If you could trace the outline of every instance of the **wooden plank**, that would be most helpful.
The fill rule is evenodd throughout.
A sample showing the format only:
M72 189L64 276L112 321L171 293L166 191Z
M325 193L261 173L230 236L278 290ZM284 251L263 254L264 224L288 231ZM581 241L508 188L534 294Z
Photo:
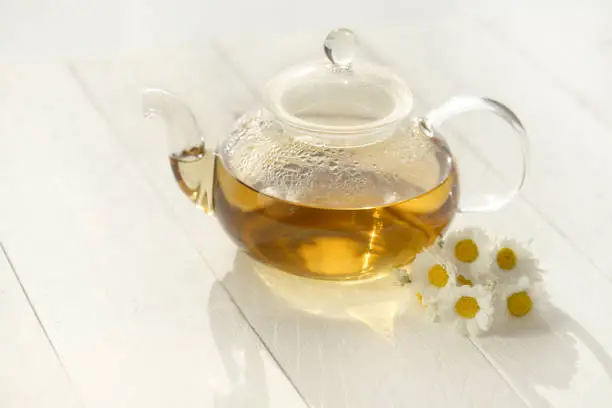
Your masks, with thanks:
M40 407L58 408L82 406L74 389L36 317L4 251L0 246L0 308L2 312L0 320L0 387L0 405L7 408Z
M3 68L0 130L11 138L2 138L0 153L2 200L0 210L3 220L1 230L6 247L69 373L88 407L154 407L183 406L271 407L304 406L302 400L258 340L223 288L218 284L198 253L141 176L133 160L116 141L107 126L94 109L66 67L53 64L39 64Z

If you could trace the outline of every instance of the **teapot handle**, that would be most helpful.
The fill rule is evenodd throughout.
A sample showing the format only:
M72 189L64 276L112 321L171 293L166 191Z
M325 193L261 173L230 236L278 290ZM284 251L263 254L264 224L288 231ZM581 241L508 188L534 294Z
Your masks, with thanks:
M452 98L438 107L432 110L421 120L421 124L428 135L433 136L436 128L448 120L464 113L468 112L483 111L492 113L500 117L512 127L515 135L519 142L521 151L520 176L518 183L511 188L506 194L501 196L495 195L489 195L485 203L479 205L468 207L459 206L458 211L464 213L490 212L498 210L510 202L523 186L527 174L528 166L528 144L525 130L521 122L514 112L500 102L487 98L466 96Z

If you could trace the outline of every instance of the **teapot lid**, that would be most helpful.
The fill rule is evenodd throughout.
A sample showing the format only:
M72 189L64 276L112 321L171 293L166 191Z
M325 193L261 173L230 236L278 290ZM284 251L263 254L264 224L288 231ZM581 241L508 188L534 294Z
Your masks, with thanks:
M393 130L398 122L409 114L413 103L412 93L403 79L389 69L373 63L355 59L357 41L352 31L347 29L336 29L329 33L324 42L325 59L305 63L285 70L268 82L264 94L264 101L268 109L276 115L285 125L297 130L302 134L315 135L328 143L344 145L349 144L375 141L389 130Z

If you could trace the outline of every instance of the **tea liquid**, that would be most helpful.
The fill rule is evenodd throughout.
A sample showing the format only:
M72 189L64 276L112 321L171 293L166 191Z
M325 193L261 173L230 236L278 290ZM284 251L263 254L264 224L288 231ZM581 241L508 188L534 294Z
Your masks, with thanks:
M214 197L214 212L231 237L252 256L267 264L297 275L337 280L367 278L411 262L417 253L431 244L443 231L453 216L456 206L456 175L452 168L437 187L409 199L386 203L387 198L381 196L381 188L375 174L363 173L373 177L370 183L363 186L351 196L351 203L346 202L346 196L339 197L342 207L328 205L334 201L326 191L326 205L315 205L316 201L302 195L299 202L288 201L249 187L235 177L225 166L221 159L199 148L184 151L182 156L171 158L172 167L182 189L194 202L206 210L211 209L210 196ZM417 187L404 180L394 188L415 191ZM320 196L314 187L309 193L314 197ZM324 178L316 183L326 190ZM380 203L374 206L363 206L364 203Z
M452 193L455 175L451 174L436 188L422 195L400 202L368 208L327 208L292 203L260 193L238 181L224 166L221 160L216 160L215 167L216 172L213 192L215 212L230 234L258 260L297 275L333 279L351 279L368 277L390 268L407 264L425 247L430 245L440 235L451 219L455 209ZM379 201L379 197L367 197Z

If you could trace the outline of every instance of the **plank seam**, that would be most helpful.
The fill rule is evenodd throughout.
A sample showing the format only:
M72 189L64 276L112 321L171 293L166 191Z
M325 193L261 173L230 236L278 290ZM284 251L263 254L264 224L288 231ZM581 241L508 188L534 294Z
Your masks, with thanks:
M64 363L55 345L42 320L18 273L14 264L9 255L4 243L0 241L0 249L4 256L19 286L21 291L25 298L27 303L35 318L45 338L61 368L68 381L72 391L74 392L80 406L83 407L85 406L82 400L81 396Z

